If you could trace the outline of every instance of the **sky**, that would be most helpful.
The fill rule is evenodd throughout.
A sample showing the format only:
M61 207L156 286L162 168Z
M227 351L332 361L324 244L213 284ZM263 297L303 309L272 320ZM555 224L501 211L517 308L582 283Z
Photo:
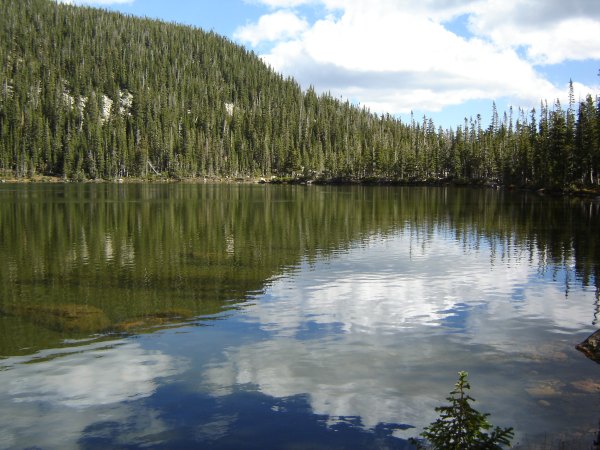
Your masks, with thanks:
M255 52L276 71L296 79L304 90L312 86L320 93L330 92L332 96L366 107L377 114L388 113L407 121L413 113L417 121L424 115L432 118L437 125L453 127L462 123L465 117L481 115L484 122L490 119L494 101L500 114L512 107L516 114L519 108L538 110L542 99L552 105L557 99L568 106L569 80L573 82L575 101L600 94L600 0L377 0L57 0L66 3L101 7L139 16L191 25L219 33Z

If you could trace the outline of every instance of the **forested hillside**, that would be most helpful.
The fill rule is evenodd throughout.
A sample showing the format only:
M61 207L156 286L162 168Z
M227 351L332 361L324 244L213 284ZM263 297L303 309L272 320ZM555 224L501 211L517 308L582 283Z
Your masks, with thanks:
M483 128L481 116L469 119L450 130L439 129L425 117L406 124L391 115L378 115L327 95L318 95L311 89L303 93L298 83L274 72L254 54L218 35L193 28L43 0L3 0L0 4L0 171L22 177L43 174L75 179L113 179L117 177L280 176L304 176L312 178L379 179L410 181L457 179L467 181L490 180L509 184L557 187L598 185L600 181L600 103L590 95L578 105L572 97L568 106L542 104L539 111L518 111L498 114L494 107L490 126Z

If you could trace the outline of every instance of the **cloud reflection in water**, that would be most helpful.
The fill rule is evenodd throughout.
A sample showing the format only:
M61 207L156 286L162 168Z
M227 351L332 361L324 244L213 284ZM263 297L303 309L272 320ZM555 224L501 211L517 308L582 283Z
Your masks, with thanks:
M413 247L410 237L401 234L387 238L375 238L328 261L304 265L292 275L273 281L265 296L245 311L244 320L268 332L272 338L264 341L227 349L223 361L213 363L204 373L205 384L217 396L228 395L236 385L254 386L264 394L280 398L306 394L315 414L330 416L330 423L337 423L347 417L360 417L362 426L371 429L381 423L428 424L435 416L434 407L443 402L458 370L465 369L488 375L476 381L483 388L480 397L501 412L500 419L531 425L531 430L548 425L542 415L529 419L535 400L522 396L528 381L506 375L522 362L548 364L562 360L567 343L547 339L557 329L580 331L588 324L591 309L585 301L565 304L562 286L541 280L535 256L515 254L505 258L491 256L492 250L484 241L475 249L466 248L437 231L425 242Z
M156 413L151 410L138 410L133 414L131 401L151 396L157 388L157 379L172 376L185 370L185 361L163 353L144 349L139 343L128 341L116 341L109 348L94 344L78 347L79 351L39 362L24 363L24 358L10 358L2 362L7 365L14 359L16 364L1 373L0 403L5 406L0 410L0 448L26 447L36 442L44 442L44 448L77 448L76 443L85 429L100 419L112 423L126 423L130 434L144 433L149 429L159 432L163 427Z

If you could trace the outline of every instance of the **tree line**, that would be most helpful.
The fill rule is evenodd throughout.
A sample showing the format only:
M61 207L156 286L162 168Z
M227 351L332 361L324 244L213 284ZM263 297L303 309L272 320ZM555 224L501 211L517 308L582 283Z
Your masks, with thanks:
M555 187L600 185L600 101L590 95L577 103L571 94L568 105L541 103L539 111L512 110L500 116L494 104L490 127L483 127L480 114L449 130L438 127L426 117L405 123L390 114L379 115L328 94L318 95L313 88L303 91L297 82L273 71L252 52L210 31L47 0L4 0L0 6L0 171L19 177L51 175L77 180L128 177L224 177L267 176L360 180L430 181L452 179L470 182L485 180L508 184Z

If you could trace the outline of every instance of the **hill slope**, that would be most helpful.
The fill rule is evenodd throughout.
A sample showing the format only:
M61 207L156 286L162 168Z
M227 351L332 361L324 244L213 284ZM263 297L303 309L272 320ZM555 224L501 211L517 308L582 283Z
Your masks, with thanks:
M218 35L197 29L93 9L66 5L47 0L4 0L0 5L0 170L22 177L38 174L56 175L77 179L156 175L174 177L299 175L362 179L370 177L415 180L447 178L488 179L525 184L564 185L573 182L597 184L600 173L600 110L590 96L581 106L577 116L571 104L568 111L542 109L538 127L535 116L520 111L518 117L493 118L491 128L483 130L479 119L467 121L455 130L436 129L430 120L405 124L388 115L380 116L327 95L317 96L311 88L305 93L293 79L285 79L265 65L256 55Z
M317 98L313 91L304 95L296 83L273 72L255 55L219 36L198 29L131 17L94 9L59 5L46 0L6 0L0 9L0 65L2 73L0 168L15 170L20 175L38 173L95 178L145 174L154 171L174 176L262 174L290 174L303 166L322 171L327 168L336 173L339 169L331 154L348 142L349 133L338 133L342 123L346 128L349 120L360 129L361 139L372 140L375 130L372 115L327 97ZM401 124L391 120L393 131L402 130Z

